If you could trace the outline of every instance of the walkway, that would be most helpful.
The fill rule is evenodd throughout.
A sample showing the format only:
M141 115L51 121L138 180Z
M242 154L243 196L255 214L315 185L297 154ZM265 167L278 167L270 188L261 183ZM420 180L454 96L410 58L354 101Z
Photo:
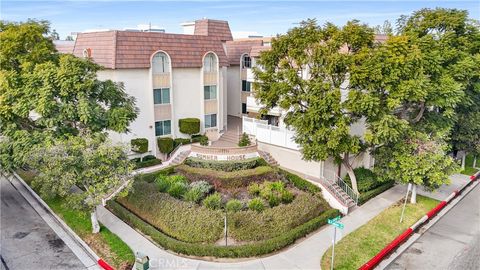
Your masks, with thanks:
M331 228L325 227L294 245L279 253L267 257L248 260L240 262L225 262L226 260L222 260L222 262L209 262L195 259L185 258L168 252L154 244L103 207L99 207L98 210L99 219L108 229L116 234L131 247L134 252L139 251L148 255L151 260L151 265L152 269L266 269L270 270L291 269L319 269L321 257L331 244ZM364 224L384 210L402 198L405 190L404 186L396 186L391 189L381 194L358 208L350 214L342 219L344 226L343 235L348 234Z

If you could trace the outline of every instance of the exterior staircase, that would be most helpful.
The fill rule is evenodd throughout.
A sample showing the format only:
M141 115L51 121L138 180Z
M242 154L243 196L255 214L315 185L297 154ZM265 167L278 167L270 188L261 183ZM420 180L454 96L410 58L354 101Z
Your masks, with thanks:
M273 166L279 166L278 162L272 157L270 153L263 151L258 150L259 155L270 165Z
M232 143L236 145L237 145L241 137L241 133L238 132L238 130L227 130L219 139L220 141L224 141Z
M336 173L332 172L324 172L325 175L320 178L320 182L323 187L327 189L327 191L331 193L336 199L349 209L353 208L353 207L357 206L358 200L358 194L345 183Z
M183 163L183 161L187 158L191 151L189 150L185 151L184 151L179 154L171 161L170 165L177 165Z

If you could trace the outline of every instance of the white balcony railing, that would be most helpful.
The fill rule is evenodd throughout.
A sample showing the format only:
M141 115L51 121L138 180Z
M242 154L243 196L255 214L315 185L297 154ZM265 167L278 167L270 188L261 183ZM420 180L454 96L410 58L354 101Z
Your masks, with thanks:
M263 106L258 101L255 97L251 96L248 96L247 99L247 111L250 112L258 113L259 111ZM268 114L271 115L277 116L281 116L281 110L279 107L275 107L270 110L269 110Z

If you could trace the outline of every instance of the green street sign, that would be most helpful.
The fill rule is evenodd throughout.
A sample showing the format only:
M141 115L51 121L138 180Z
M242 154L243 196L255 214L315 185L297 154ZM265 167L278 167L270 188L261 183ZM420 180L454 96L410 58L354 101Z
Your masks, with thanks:
M339 221L341 217L339 216L337 217L332 219L328 219L328 224L332 225L340 229L343 229L344 227L345 226L341 223L337 221Z

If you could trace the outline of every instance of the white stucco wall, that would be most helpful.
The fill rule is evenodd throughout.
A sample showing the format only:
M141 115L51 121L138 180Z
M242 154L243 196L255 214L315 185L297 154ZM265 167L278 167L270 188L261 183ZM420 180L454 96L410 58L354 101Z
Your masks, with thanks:
M139 109L139 113L137 117L130 125L130 132L121 134L114 132L110 132L110 138L115 142L120 142L130 144L130 140L134 138L147 138L149 141L149 149L152 154L156 155L156 146L154 124L153 94L151 87L151 82L149 69L126 69L108 70L98 71L98 79L103 80L109 79L118 82L123 82L124 84L126 93L136 98L136 105Z
M228 81L227 86L228 92L227 96L228 100L227 102L228 110L228 115L240 117L242 115L241 106L241 89L240 70L239 66L230 66L227 71L228 75Z

